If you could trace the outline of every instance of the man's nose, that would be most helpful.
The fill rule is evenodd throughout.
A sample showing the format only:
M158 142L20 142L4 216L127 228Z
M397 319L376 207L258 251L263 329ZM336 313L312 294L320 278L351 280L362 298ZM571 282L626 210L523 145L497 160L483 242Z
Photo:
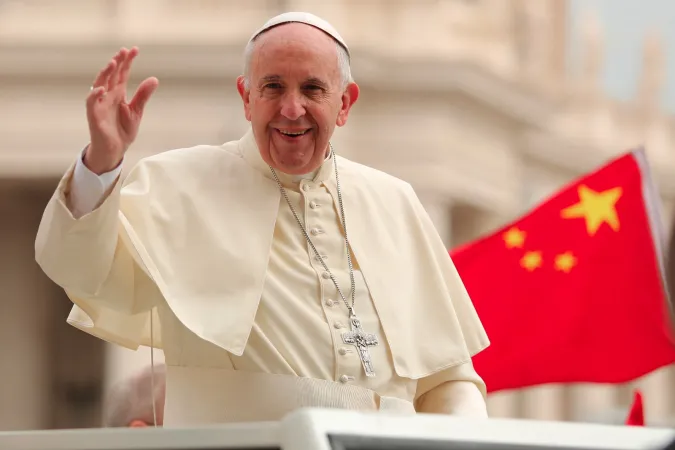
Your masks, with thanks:
M296 120L305 114L304 98L299 93L289 92L283 97L282 101L281 110L281 114L286 118L290 120Z

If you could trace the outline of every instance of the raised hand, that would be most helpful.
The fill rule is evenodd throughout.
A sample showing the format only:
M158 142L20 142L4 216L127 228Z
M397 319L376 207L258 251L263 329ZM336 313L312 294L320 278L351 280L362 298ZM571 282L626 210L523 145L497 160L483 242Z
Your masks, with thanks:
M131 100L127 103L127 84L132 62L138 54L138 49L134 47L130 50L124 48L120 50L101 72L97 75L86 103L87 118L90 132L90 144L85 153L84 160L85 165L94 173L101 174L114 169L120 164L126 151L137 136L145 105L159 84L158 80L153 77L145 79L139 86Z

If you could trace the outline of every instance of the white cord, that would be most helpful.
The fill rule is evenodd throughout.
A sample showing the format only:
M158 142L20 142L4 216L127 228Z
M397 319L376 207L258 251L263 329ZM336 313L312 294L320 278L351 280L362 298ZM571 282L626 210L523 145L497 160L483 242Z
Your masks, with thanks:
M151 379L152 401L153 421L154 427L157 427L156 401L155 381L154 358L154 339L153 316L153 309L151 309L149 313L150 315L150 332L151 356Z

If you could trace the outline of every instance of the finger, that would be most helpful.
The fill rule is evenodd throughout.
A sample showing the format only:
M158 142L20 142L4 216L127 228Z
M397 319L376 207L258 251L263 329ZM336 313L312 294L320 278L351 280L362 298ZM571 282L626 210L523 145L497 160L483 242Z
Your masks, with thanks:
M116 68L116 64L115 60L111 60L105 67L105 68L100 71L94 81L92 85L93 88L103 87L107 87L109 78L115 69Z
M131 101L129 103L129 107L134 114L138 115L142 115L144 109L147 102L158 86L159 82L156 78L152 77L143 81L139 86Z
M90 110L97 102L102 101L106 93L106 89L103 85L98 87L93 87L88 95L86 100L87 110Z
M118 84L119 78L120 68L126 58L128 51L126 48L122 48L115 56L114 59L116 63L116 68L112 73L108 81L108 90L114 89Z
M129 52L124 60L120 66L119 77L119 84L125 84L129 81L130 69L133 61L139 52L137 47L133 47Z

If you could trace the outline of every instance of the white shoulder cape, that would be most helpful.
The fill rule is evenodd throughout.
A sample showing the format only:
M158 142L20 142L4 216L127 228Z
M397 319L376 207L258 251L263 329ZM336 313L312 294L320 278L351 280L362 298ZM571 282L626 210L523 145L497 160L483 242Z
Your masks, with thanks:
M94 335L133 349L149 343L148 311L163 297L177 318L196 335L236 355L243 354L261 296L281 196L276 184L241 159L245 146L256 145L250 131L242 139L219 146L202 146L166 152L141 160L95 212L75 220L64 203L71 171L66 174L45 212L36 243L36 259L49 277L64 288L75 305L68 322ZM375 304L399 376L416 379L464 362L488 346L488 340L470 299L444 245L410 185L391 176L337 156L352 248ZM336 202L336 187L334 179L326 184ZM161 333L156 329L155 345L161 341Z

